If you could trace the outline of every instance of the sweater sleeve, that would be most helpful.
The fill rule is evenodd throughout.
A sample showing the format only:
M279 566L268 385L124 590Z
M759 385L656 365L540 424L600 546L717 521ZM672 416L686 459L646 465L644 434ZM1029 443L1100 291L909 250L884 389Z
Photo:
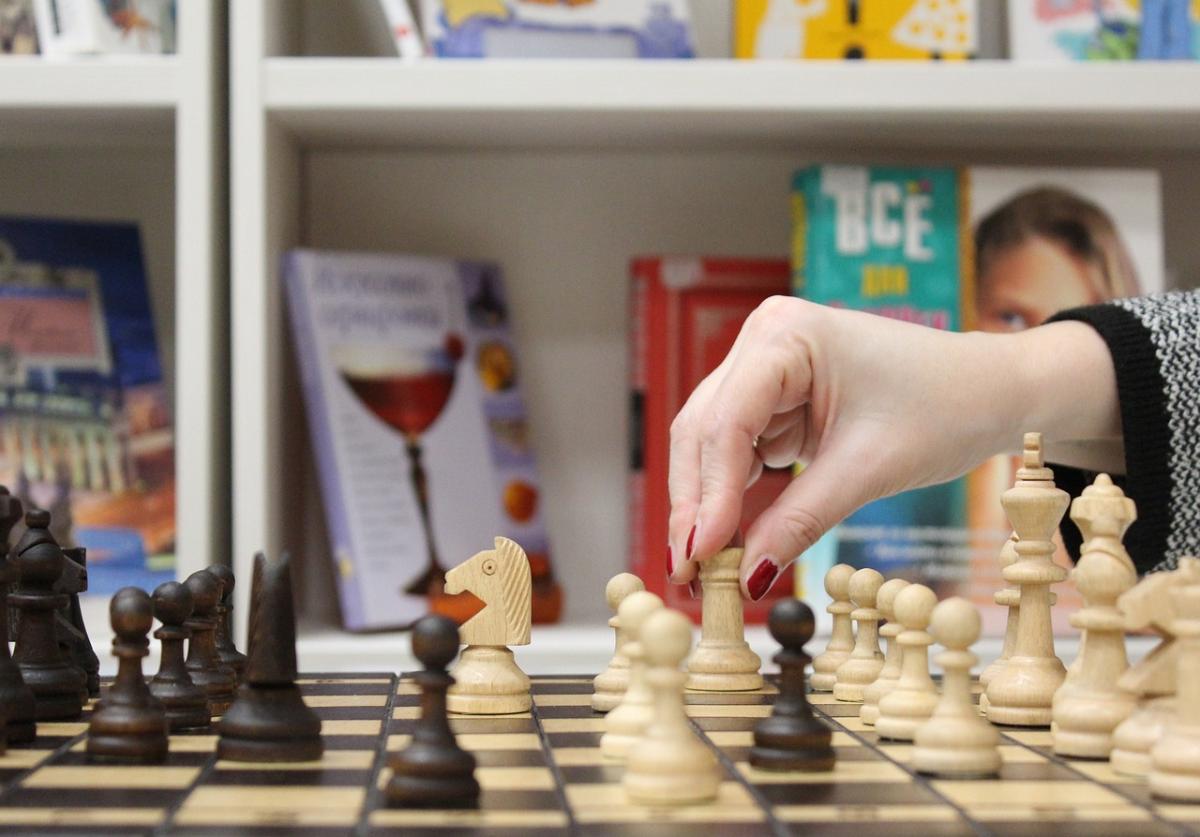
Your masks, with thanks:
M1140 573L1174 568L1180 556L1200 554L1200 291L1181 291L1123 300L1060 312L1050 321L1073 320L1090 324L1106 342L1114 363L1124 441L1126 473L1118 482L1137 505L1138 515L1124 542ZM1055 465L1056 478L1064 489L1076 497L1095 475ZM1072 555L1077 557L1081 538L1074 526L1063 525L1063 539ZM1077 397L1087 398L1086 390Z

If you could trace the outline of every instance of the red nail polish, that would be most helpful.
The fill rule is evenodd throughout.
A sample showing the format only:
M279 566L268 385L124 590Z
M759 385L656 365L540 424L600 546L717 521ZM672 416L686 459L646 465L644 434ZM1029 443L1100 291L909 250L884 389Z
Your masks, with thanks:
M697 528L694 524L688 535L686 546L686 560L692 560L693 556L694 539Z
M673 575L674 569L673 554L670 545L668 545L667 559L666 563L668 579Z
M699 583L698 578L693 578L688 584L688 589L691 597L694 601L699 595Z
M766 594L779 574L780 570L774 563L766 558L762 558L747 580L747 590L753 600L758 601Z

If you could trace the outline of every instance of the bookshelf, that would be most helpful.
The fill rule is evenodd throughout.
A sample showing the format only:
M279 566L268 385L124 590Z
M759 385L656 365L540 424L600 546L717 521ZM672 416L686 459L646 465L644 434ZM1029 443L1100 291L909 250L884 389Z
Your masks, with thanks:
M536 629L529 659L550 666L560 653L590 662L611 650L602 591L607 578L624 567L626 544L626 298L628 258L639 253L786 254L789 245L788 183L795 168L819 161L1153 166L1163 173L1166 260L1174 282L1200 277L1200 242L1190 229L1193 199L1200 189L1200 66L1028 67L998 62L923 65L738 63L715 59L680 62L482 62L401 64L371 38L365 5L335 20L316 3L278 1L231 8L232 268L233 489L235 570L245 579L254 550L291 550L299 573L302 664L346 668L401 664L408 643L395 635L353 636L338 629L322 512L281 294L279 256L293 246L409 252L496 259L506 268L524 384L543 477L544 508L567 598L566 625ZM239 588L242 625L247 590Z

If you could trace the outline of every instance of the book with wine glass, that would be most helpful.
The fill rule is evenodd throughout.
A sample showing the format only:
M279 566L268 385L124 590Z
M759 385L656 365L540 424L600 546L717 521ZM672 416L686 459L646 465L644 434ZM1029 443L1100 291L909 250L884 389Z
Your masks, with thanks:
M480 607L472 596L449 596L443 592L444 572L504 535L520 543L528 554L534 581L534 620L555 622L561 610L561 592L551 572L548 543L539 507L539 480L531 448L501 271L495 264L404 255L296 250L287 254L284 273L296 346L344 626L353 631L404 627L431 610L464 621Z

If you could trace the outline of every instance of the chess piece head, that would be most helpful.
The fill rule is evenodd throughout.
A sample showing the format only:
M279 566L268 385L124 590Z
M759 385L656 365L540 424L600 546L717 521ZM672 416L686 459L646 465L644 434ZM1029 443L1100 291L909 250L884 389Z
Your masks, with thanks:
M444 670L454 658L459 649L459 633L457 625L453 620L441 615L429 615L419 620L413 625L411 641L413 654L427 670L436 671Z
M638 636L641 641L646 662L650 665L657 667L678 668L692 648L692 624L682 613L665 608L659 608L646 617L640 628Z
M216 578L221 586L221 595L219 601L222 603L228 603L231 599L235 583L234 575L231 569L223 564L214 564L206 568L208 572Z
M784 649L792 652L803 653L803 649L807 642L811 640L815 632L815 618L812 610L805 602L793 597L779 600L771 609L768 619L768 628L771 635Z
M895 620L894 605L896 596L910 584L907 580L900 578L895 578L884 582L879 588L876 598L876 605L885 619Z
M606 601L610 610L615 613L623 600L631 594L645 589L643 581L636 575L629 573L621 573L612 577L607 584L605 590Z
M884 582L883 576L876 570L869 568L864 568L858 570L851 575L848 585L848 593L851 599L859 608L875 608L878 591Z
M1120 539L1137 517L1136 506L1133 500L1127 497L1120 487L1114 484L1108 474L1102 473L1071 503L1070 516L1079 528L1083 537L1085 551L1088 542L1097 537Z
M163 625L177 626L181 625L192 615L194 604L192 593L186 585L175 581L169 581L158 586L154 591L152 598L154 615Z
M969 601L960 597L952 597L939 603L934 607L930 622L930 632L938 643L951 650L966 650L978 640L981 630L981 619L978 609Z
M48 530L51 520L50 513L41 509L31 509L25 513L26 530L13 550L19 560L21 584L48 587L57 581L63 570L63 552Z
M850 579L855 573L854 567L844 564L836 564L826 574L824 580L825 591L835 601L846 601L849 597L849 587Z
M119 590L110 601L110 617L112 628L117 638L126 643L143 642L152 624L153 615L150 597L145 591L135 587L126 587Z
M205 618L211 616L219 600L221 592L221 585L217 578L207 570L198 570L190 575L184 583L193 598L194 608L193 614L198 617Z
M936 594L927 586L919 584L911 584L896 595L894 606L895 617L907 630L924 631L930 623L932 612L937 604Z
M496 537L493 549L481 551L446 573L444 592L451 595L469 591L487 606L463 625L459 636L465 644L508 645L524 645L530 643L531 607L531 571L528 558L521 546L508 538ZM502 618L497 622L493 621L498 614Z
M631 593L618 607L618 620L631 637L638 637L643 624L649 615L664 607L661 598L654 594L644 590Z

